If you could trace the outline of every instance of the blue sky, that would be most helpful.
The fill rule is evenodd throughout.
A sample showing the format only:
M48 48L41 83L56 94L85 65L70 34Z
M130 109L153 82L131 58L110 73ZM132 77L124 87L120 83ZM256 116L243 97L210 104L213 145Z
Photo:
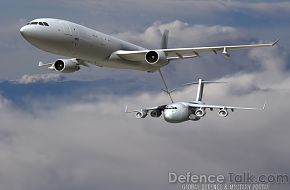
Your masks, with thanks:
M290 1L258 0L225 1L157 0L140 1L90 0L54 0L48 1L40 0L12 1L1 1L0 22L1 26L0 33L0 130L0 189L12 190L67 189L105 190L122 189L179 189L179 185L168 185L167 180L167 172L172 171L183 173L187 171L210 174L251 171L257 173L281 173L290 175L289 160L290 156L289 123L289 89L290 5ZM159 90L163 87L158 75L134 71L119 70L106 68L83 68L78 72L70 74L60 74L37 67L38 61L49 62L61 57L38 50L26 42L19 33L19 28L31 20L40 17L52 17L70 20L145 47L154 48L160 46L161 30L170 29L169 47L186 47L212 45L223 45L268 42L280 39L278 45L272 48L234 52L229 60L220 55L203 56L197 59L175 62L163 68L164 74L171 88L199 78L228 81L227 85L210 85L206 87L205 101L214 104L230 104L240 106L261 106L267 99L267 110L260 112L234 112L227 119L219 118L215 112L211 112L199 122L188 122L176 125L165 123L162 118L139 120L123 112L126 104L131 109L168 103L168 97ZM192 100L195 96L195 87L179 88L173 95L175 100ZM289 185L279 185L275 189L289 189Z

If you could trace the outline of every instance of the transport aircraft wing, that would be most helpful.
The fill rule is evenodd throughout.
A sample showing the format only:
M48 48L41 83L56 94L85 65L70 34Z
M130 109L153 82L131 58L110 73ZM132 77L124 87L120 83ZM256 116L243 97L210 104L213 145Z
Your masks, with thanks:
M128 107L127 105L125 108L125 113L131 113L143 111L148 112L148 111L159 110L164 110L166 106L167 105L162 105L154 107L153 107L141 109L139 110L130 110L129 112Z
M161 105L159 106L148 108L137 110L128 111L128 107L126 105L125 112L126 113L135 113L135 116L138 118L145 118L148 114L150 111L150 115L153 117L157 117L161 116L162 112L166 107L168 105Z
M232 112L236 109L243 110L264 110L266 105L266 104L261 108L242 107L227 106L213 105L208 105L200 103L195 103L193 102L188 104L189 108L194 109L195 111L195 115L201 117L203 117L205 115L206 111L204 110L209 109L212 111L214 110L212 109L217 109L219 110L218 114L222 117L227 117L229 113L228 109L229 110L233 111Z
M119 50L113 53L114 54L122 58L123 59L130 61L140 61L140 62L144 61L146 56L148 52L155 52L159 54L159 58L161 58L163 54L164 55L166 60L182 59L199 57L201 54L206 53L214 53L216 54L220 52L226 57L230 57L230 55L229 51L234 50L246 49L251 48L256 48L269 47L273 46L277 44L278 40L273 43L257 44L239 45L227 46L223 46L203 47L183 48L163 49L149 50L131 51Z
M38 66L41 67L48 67L49 70L53 70L60 71L66 72L64 71L63 71L67 66L69 71L71 68L72 70L70 71L72 71L79 70L79 66L81 65L86 67L90 67L91 62L90 64L89 62L79 59L74 58L70 59L60 59L55 62L45 63L44 63L41 61L40 60ZM75 67L75 70L74 69Z
M230 106L218 105L214 105L198 104L193 103L188 105L193 108L198 108L207 109L205 108L214 109L228 109L232 110L236 109L247 110L264 110L266 105L265 103L262 108L254 107L256 108L250 107L240 107Z

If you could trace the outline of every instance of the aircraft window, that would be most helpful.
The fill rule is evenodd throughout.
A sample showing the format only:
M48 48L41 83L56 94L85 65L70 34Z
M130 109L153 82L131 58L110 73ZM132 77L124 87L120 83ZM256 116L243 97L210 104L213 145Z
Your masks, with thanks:
M41 22L39 22L39 25L45 25Z
M39 23L37 22L32 22L29 24L33 25L37 25Z
M176 107L165 107L165 109L179 109Z
M48 23L44 22L42 23L46 26L49 26Z

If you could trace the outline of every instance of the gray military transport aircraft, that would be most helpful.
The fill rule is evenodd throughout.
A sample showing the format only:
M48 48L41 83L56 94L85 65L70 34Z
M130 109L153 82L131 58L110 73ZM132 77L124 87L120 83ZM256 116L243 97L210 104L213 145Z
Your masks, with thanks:
M51 63L45 63L39 62L39 66L45 66L52 70L67 73L78 71L81 65L84 66L88 66L91 64L102 67L108 67L120 69L131 69L152 72L160 70L160 68L168 64L171 60L191 58L199 57L202 53L216 53L220 52L226 57L230 56L229 51L248 48L254 48L274 46L277 43L242 45L205 47L179 48L167 49L168 31L165 29L161 42L161 49L147 49L88 28L78 24L63 20L50 18L40 18L31 21L20 29L21 35L30 43L36 47L45 51L55 54L68 57L68 59L59 59Z
M168 89L163 91L167 92L171 99L172 103L164 105L157 106L155 107L142 109L138 110L128 111L127 105L124 113L136 113L136 118L145 118L150 112L150 116L155 118L159 117L163 114L165 121L172 123L179 123L184 122L190 120L195 121L199 120L206 115L206 109L212 111L215 109L219 110L218 115L222 117L227 117L229 113L229 110L233 112L235 109L246 110L265 110L265 105L261 108L233 107L235 106L212 105L207 105L202 101L203 95L204 84L213 83L223 83L225 82L211 81L205 81L199 78L198 82L187 83L186 85L198 84L198 88L196 97L196 101L186 102L174 102L170 94L172 92L177 89L170 91ZM164 80L165 85L167 89L167 87Z

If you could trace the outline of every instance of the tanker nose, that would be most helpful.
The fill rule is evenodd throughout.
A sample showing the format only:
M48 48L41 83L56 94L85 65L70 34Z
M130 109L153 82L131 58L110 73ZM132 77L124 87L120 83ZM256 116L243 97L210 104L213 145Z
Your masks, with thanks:
M43 34L35 27L30 25L25 25L27 26L23 26L20 30L20 34L24 37L23 38L26 40L31 43L34 42L36 41L34 40L41 40L43 38Z
M31 38L35 38L39 37L41 33L40 33L38 29L33 26L29 25L25 25L27 26L23 26L20 30L21 35L27 40L29 40Z
M21 35L26 39L29 35L29 31L27 27L28 26L23 26L20 30Z

